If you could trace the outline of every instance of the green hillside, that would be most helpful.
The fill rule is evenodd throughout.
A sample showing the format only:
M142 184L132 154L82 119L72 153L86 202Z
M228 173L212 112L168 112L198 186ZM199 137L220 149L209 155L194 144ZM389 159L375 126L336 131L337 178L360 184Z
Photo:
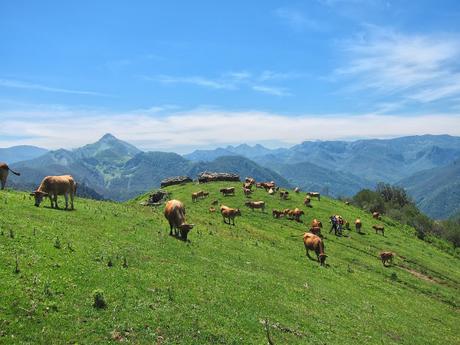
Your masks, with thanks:
M304 223L272 218L271 208L291 208L302 205L303 195L291 195L291 200L281 201L259 189L251 199L267 201L268 210L264 213L247 209L240 189L235 197L222 197L217 193L220 187L240 184L214 183L205 185L192 184L168 187L172 197L185 201L188 221L195 224L187 244L169 236L169 227L163 215L163 209L140 206L141 197L126 203L103 202L76 198L76 211L55 210L45 207L35 208L28 194L2 190L0 200L0 344L49 344L91 344L123 341L134 344L268 344L264 323L267 319L272 344L459 344L460 271L458 259L416 238L412 229L384 218L385 237L375 234L371 228L375 221L361 210L332 199L312 200L313 208L305 210ZM313 217L323 221L328 267L320 267L317 262L306 258L301 236ZM358 216L363 220L364 235L346 231L346 236L338 238L328 233L327 216L337 213L352 221ZM210 202L215 199L227 205L242 208L242 217L236 218L236 227L223 224L220 214L208 212ZM385 268L377 257L380 250L391 250L397 254L393 266ZM103 290L107 307L99 310L93 307L93 292L96 288ZM210 191L210 198L191 203L190 193L200 189Z

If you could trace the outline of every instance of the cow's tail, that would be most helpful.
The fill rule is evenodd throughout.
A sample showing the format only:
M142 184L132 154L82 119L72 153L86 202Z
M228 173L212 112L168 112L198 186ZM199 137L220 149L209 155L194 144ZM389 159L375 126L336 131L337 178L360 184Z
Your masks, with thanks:
M18 176L20 176L20 173L14 171L10 168L8 166L9 171Z

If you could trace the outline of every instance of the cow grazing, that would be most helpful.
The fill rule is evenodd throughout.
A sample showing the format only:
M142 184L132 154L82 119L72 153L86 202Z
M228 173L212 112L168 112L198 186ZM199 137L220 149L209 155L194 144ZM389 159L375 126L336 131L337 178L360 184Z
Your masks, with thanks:
M205 198L209 196L209 192L203 192L203 198Z
M380 221L381 217L381 216L379 212L373 212L372 215L374 219L379 219Z
M290 210L289 213L288 213L291 220L296 220L297 222L301 222L300 218L303 214L304 216L304 211L297 208L293 209L295 210Z
M275 193L275 189L274 188L270 188L268 191L269 196L270 195L274 195Z
M76 191L76 184L72 176L68 175L64 175L60 176L48 176L43 179L38 189L31 193L30 195L35 197L35 206L39 207L44 197L49 197L51 202L51 208L58 208L57 197L59 195L64 195L65 199L66 205L65 209L68 209L68 200L70 195L71 210L75 209L74 208L74 198Z
M245 207L246 206L252 209L252 210L257 209L261 209L263 213L265 210L265 202L263 201L246 201L245 203Z
M230 225L232 220L233 224L234 225L235 225L234 220L236 216L241 216L241 212L240 209L236 208L236 209L223 205L221 205L220 209L222 217L223 217L224 223L229 224ZM228 223L226 221L226 219L228 219Z
M308 196L312 198L314 197L318 199L319 202L320 200L320 193L318 192L308 192L307 195Z
M217 200L213 200L211 203L211 205L215 205L213 206L218 205L219 201Z
M251 190L253 185L253 184L246 182L243 184L243 188L246 189L247 189Z
M178 233L177 230L179 230L180 236L182 240L186 241L189 232L194 226L194 224L186 224L185 214L186 214L184 205L181 201L172 199L168 201L165 206L164 214L169 223L170 227L170 235L173 236L173 231L174 229L174 234L177 238Z
M235 195L235 189L234 187L230 187L228 188L222 188L220 189L220 193L224 194L222 195L224 196L231 195Z
M300 192L300 188L298 187L297 186L294 190L295 193L299 193Z
M309 250L313 250L316 254L318 262L322 265L324 265L326 260L327 256L324 251L324 244L321 238L318 236L314 234L306 232L303 237L304 245L306 250L306 254L310 259Z
M391 264L395 253L389 252L384 251L379 254L383 264L385 267L387 262Z
M308 195L304 200L304 204L306 207L310 207L310 208L312 207L311 203L311 199Z
M323 226L322 227L322 222L318 220L316 218L312 220L311 225L312 228L317 227L322 228Z
M243 186L243 190L244 194L246 197L250 197L250 196L252 193L251 189L247 188L244 188Z
M256 180L254 178L250 177L246 177L245 179L245 183L247 183L251 184L251 186L255 184L256 184Z
M357 218L355 221L355 228L358 233L361 233L362 223L360 218Z
M270 181L272 182L262 182L261 181L260 186L263 188L267 191L269 191L272 187L274 190L276 186L274 181Z
M213 207L210 207L209 210L209 212L213 213L214 212L217 210Z
M14 174L18 176L21 174L10 169L8 165L6 163L0 162L0 177L1 189L3 190L5 187L8 175L10 171Z
M287 200L289 196L289 192L287 191L280 191L280 193L279 194L281 199L286 200Z
M384 237L384 226L382 225L374 225L371 227L375 230L376 234L379 232L381 232Z
M321 228L319 227L311 227L310 229L310 233L312 233L313 234L321 237Z
M280 211L280 210L273 209L272 212L272 214L273 218L277 218L278 219L285 216L285 215L284 211Z
M343 202L345 203L345 205L349 206L350 204L350 202L348 201Z
M198 201L199 198L203 198L204 197L204 193L203 191L200 191L192 193L192 202L194 202Z

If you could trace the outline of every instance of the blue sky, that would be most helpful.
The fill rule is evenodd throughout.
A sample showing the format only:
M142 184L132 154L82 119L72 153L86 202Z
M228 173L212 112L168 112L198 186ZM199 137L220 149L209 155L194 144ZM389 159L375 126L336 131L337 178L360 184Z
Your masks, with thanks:
M281 146L291 145L303 140L372 138L431 133L460 135L460 2L452 1L313 0L309 1L167 1L80 1L71 3L60 1L0 1L0 146L31 144L53 148L78 146L95 140L106 132L110 132L145 149L173 150L185 153L193 149L245 142Z

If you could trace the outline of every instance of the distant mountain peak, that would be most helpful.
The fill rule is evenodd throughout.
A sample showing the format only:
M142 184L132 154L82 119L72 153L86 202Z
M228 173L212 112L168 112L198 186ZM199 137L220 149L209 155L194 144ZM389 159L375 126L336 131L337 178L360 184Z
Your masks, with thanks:
M101 137L98 141L99 142L108 141L119 140L119 139L115 137L115 136L110 133L107 133Z

